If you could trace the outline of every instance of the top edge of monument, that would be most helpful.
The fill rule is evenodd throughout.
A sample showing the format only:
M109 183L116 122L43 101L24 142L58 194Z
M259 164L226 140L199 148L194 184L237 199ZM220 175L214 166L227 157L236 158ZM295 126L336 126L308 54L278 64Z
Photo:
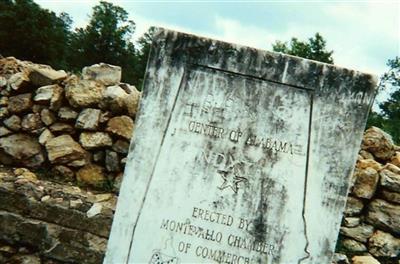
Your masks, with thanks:
M348 90L354 92L366 92L376 89L378 80L376 75L334 65L276 52L269 51L209 38L187 33L180 32L160 27L155 27L155 34L153 40L153 47L157 47L155 52L160 52L163 54L154 54L157 58L157 55L170 57L171 63L181 63L217 69L233 73L238 73L265 80L311 90L342 89Z

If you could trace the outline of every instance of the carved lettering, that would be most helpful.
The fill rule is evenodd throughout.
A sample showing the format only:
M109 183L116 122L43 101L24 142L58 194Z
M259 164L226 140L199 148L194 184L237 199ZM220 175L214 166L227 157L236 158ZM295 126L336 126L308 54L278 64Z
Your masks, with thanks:
M233 218L232 216L206 210L200 208L194 207L193 210L192 217L195 218L214 223L216 223L224 225L231 226L233 222Z
M228 245L232 247L240 248L258 252L263 253L269 255L273 255L275 249L274 245L271 245L267 243L258 241L255 241L255 239L247 239L239 236L233 235L232 234L228 236Z
M223 237L221 232L215 232L214 230L203 228L199 226L191 224L189 221L185 222L181 222L173 220L168 219L164 219L163 218L162 223L160 228L165 230L183 234L196 237L215 242L220 243Z
M196 256L215 261L219 263L240 264L249 264L251 260L247 257L230 253L228 253L222 250L213 249L206 247L201 246L197 246L195 252Z
M278 139L268 138L257 137L256 135L249 135L245 143L249 146L262 147L262 148L276 152L288 153L292 155L296 153L294 151L293 148L293 144L288 142L282 141Z
M206 124L194 121L190 121L188 127L190 132L201 134L214 138L222 138L224 134L225 131L224 128L219 127L211 125L212 124Z

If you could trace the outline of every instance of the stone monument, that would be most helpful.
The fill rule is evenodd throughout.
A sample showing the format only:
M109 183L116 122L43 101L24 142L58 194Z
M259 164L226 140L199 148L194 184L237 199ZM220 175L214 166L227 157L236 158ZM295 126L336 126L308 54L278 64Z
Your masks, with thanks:
M146 74L143 94L112 229L104 263L226 263L239 264L262 263L328 263L333 253L349 186L349 180L357 155L368 112L374 98L376 83L374 76L317 62L166 30L160 28L155 36Z

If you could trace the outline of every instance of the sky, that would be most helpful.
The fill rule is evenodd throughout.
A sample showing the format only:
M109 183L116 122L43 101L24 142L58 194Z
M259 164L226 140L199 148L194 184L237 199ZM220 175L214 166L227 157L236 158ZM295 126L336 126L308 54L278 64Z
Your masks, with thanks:
M386 61L400 55L400 1L317 1L313 0L299 1L214 1L207 0L179 1L157 1L109 0L113 3L122 7L129 13L129 17L136 23L136 32L134 37L138 38L151 26L159 26L262 49L271 50L276 40L287 41L294 37L302 40L306 40L318 32L327 40L327 48L334 51L333 57L336 65L380 75L387 71ZM74 22L73 27L84 27L88 22L92 7L100 2L96 0L34 0L40 5L57 13L66 12L71 16Z

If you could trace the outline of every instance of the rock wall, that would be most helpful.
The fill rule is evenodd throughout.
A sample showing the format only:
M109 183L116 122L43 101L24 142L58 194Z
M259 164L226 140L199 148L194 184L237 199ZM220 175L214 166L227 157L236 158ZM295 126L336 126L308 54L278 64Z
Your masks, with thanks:
M19 264L26 264L91 263L101 263L106 249L107 239L111 228L112 218L117 199L114 193L103 193L97 194L83 190L79 187L46 181L38 180L35 174L26 169L18 168L13 171L2 168L0 176L0 263Z
M84 68L80 76L53 70L49 66L20 61L14 58L2 58L0 62L0 162L0 257L0 263L101 263L105 250L117 197L114 193L104 191L117 191L134 127L133 121L141 94L131 85L120 83L121 69L116 66L100 64ZM356 264L377 263L400 264L400 147L395 146L389 136L377 128L369 128L365 134L352 180L352 184L340 231L334 263L352 263Z
M11 169L2 167L0 175L0 263L32 263L36 264L79 263L101 263L105 250L117 199L114 193L91 192L70 184L61 184L44 180L38 180L35 174L24 168ZM400 259L400 167L400 153L398 147L392 144L390 138L377 128L372 128L366 131L352 180L352 184L340 231L334 263L373 264L398 264Z
M0 59L0 138L0 163L10 166L22 166L35 169L52 178L65 181L76 182L81 185L89 185L101 188L112 188L114 183L118 184L121 177L129 146L129 142L134 128L134 119L139 100L140 94L134 86L120 82L121 78L121 68L117 66L98 64L84 68L80 76L69 74L61 70L57 71L46 65L40 65L18 60L12 57Z
M355 169L352 178L352 182L343 219L336 251L345 254L350 257L356 256L365 256L359 261L359 257L355 257L354 263L399 263L400 257L400 148L392 143L391 137L378 128L372 127L365 132Z

